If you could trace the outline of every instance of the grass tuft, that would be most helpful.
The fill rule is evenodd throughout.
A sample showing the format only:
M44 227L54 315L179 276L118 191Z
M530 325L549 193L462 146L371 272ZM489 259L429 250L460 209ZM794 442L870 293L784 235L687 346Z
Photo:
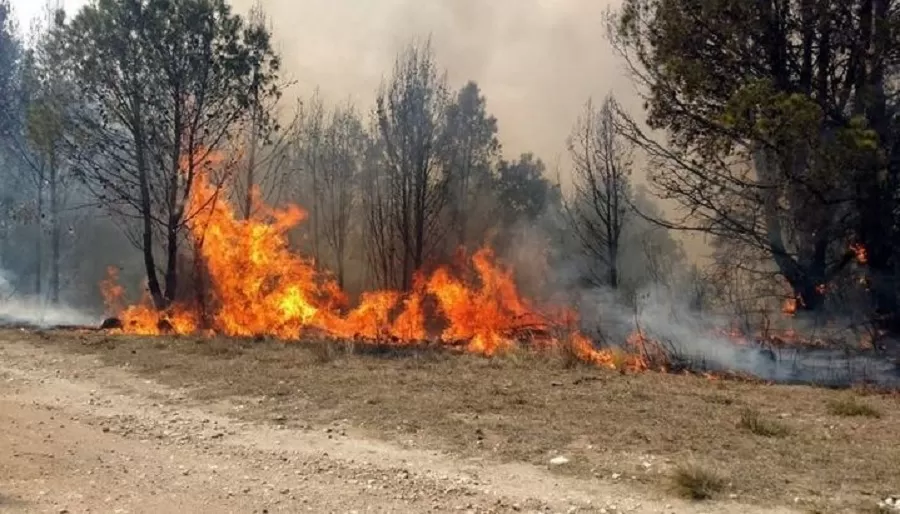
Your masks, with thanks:
M725 480L715 473L695 465L689 465L687 466L680 466L675 469L671 477L671 484L673 492L680 497L693 500L706 500L713 497L724 489L725 485Z
M750 409L746 409L742 411L738 426L756 435L764 437L785 437L790 434L790 430L788 426L777 421L763 418L757 411Z
M333 362L341 357L342 352L338 345L328 341L314 341L308 345L308 348L312 354L316 363L321 364L328 364Z
M881 412L867 404L850 397L846 397L839 399L832 399L827 402L827 408L829 413L836 416L851 417L858 417L881 418Z

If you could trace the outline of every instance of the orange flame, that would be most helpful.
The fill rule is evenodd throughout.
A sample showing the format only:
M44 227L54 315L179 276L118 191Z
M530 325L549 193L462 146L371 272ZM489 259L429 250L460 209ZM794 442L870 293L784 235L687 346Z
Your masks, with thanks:
M118 268L110 265L107 269L107 277L100 283L101 293L104 299L104 304L108 314L114 314L120 312L124 309L124 288L119 283Z
M850 245L850 248L855 254L856 259L859 264L863 265L867 264L868 260L868 256L866 247L860 243L854 243Z
M347 310L347 297L330 275L317 269L314 261L291 252L286 232L306 218L306 212L295 204L279 210L262 204L257 191L255 214L248 220L238 219L221 188L211 182L208 162L195 176L186 212L191 213L188 226L209 284L208 305L175 304L163 313L155 310L148 299L119 313L126 332L148 335L164 333L190 334L205 330L229 336L269 336L294 340L311 331L335 338L389 339L398 344L426 340L427 297L436 300L433 317L444 325L437 339L447 343L464 342L468 351L489 355L516 347L530 331L547 334L558 328L570 335L563 341L549 334L545 338L552 345L570 344L580 359L597 365L631 369L645 369L643 358L633 355L622 358L607 350L597 350L589 339L573 329L573 315L552 315L541 311L520 296L511 272L498 264L491 248L482 248L465 261L467 273L455 273L448 267L440 267L428 276L419 274L412 292L374 291L363 293L357 307ZM113 274L101 287L122 297Z
M799 302L797 298L789 298L784 301L782 308L783 313L789 316L793 316L798 311Z

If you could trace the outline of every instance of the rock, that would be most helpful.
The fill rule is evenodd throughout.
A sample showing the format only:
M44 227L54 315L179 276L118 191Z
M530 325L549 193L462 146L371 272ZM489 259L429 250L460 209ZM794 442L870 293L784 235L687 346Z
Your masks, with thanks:
M114 317L104 319L100 326L100 329L105 330L119 329L123 328L123 324L121 319Z
M878 505L880 509L887 512L891 512L900 513L900 496L889 496L883 500L879 501Z
M569 459L563 456L557 456L550 460L550 464L555 466L567 464L569 461Z

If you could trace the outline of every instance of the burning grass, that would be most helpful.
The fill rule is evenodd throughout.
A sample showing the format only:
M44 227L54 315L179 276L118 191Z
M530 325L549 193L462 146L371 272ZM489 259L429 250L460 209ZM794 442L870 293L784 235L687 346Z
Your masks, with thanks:
M210 181L214 169L203 169L195 178L188 204L190 233L207 289L194 295L190 302L171 305L164 313L154 309L149 300L124 308L115 269L101 285L107 307L119 319L106 325L120 332L145 335L176 334L184 335L213 334L237 337L273 337L286 340L314 337L356 341L362 344L418 345L427 340L488 356L515 351L523 344L557 352L570 363L585 362L604 368L644 370L648 363L637 353L615 353L595 348L591 341L579 332L576 313L563 305L538 305L521 295L511 271L500 263L489 246L468 255L460 252L452 263L417 271L409 291L379 290L362 292L358 304L352 305L331 275L321 270L313 260L292 251L286 232L305 219L306 212L295 204L279 210L258 202L252 219L238 219L221 190Z

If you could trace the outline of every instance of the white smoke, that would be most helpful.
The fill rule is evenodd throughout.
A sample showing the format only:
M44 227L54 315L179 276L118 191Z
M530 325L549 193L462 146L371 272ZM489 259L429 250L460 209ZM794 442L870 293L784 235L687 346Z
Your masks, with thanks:
M99 317L67 306L59 305L52 305L44 298L29 297L18 294L14 286L15 279L8 271L0 270L0 326L28 326L42 328L47 328L55 326L97 326L101 322Z
M895 387L900 386L900 369L896 363L884 358L874 358L849 349L769 348L752 342L740 343L724 335L719 336L720 330L728 326L727 320L716 318L707 314L699 315L689 311L687 302L663 288L656 287L639 293L635 307L628 307L612 292L596 289L582 290L579 308L587 328L599 331L609 341L624 341L629 333L638 329L648 338L659 342L671 358L692 370L727 371L749 374L761 379L783 383L801 383L831 386L843 386L862 381Z

